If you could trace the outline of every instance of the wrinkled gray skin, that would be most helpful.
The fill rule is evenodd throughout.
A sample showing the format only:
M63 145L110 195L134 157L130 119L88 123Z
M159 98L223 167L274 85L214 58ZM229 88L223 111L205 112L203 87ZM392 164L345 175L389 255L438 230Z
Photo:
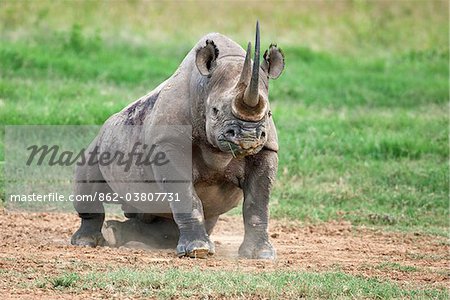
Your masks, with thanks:
M212 33L203 37L188 54L174 74L151 92L108 119L97 137L90 146L90 150L97 145L102 149L128 151L130 140L162 144L172 138L164 132L152 131L154 125L192 125L192 183L186 186L186 191L192 199L192 211L188 213L179 212L176 206L171 205L172 214L142 214L125 212L126 216L147 223L150 229L155 224L155 235L175 234L178 238L177 256L203 257L214 253L214 246L209 237L219 216L237 206L243 197L243 215L245 227L244 239L239 249L240 257L260 259L273 259L276 255L268 237L268 205L270 192L276 176L278 160L277 134L268 103L268 78L278 78L284 67L284 61L281 51L272 44L259 67L259 49L257 49L258 64L252 68L250 42L247 52L227 37L217 33ZM126 184L115 181L119 175L113 167L95 165L78 167L75 178L84 182L75 185L75 193L82 194L106 193L111 192L123 193L128 190ZM81 226L74 234L71 241L74 245L94 246L106 244L101 232L104 219L103 203L98 202L74 202L81 219ZM165 178L165 171L148 169L131 171L133 178ZM128 136L115 129L115 125L142 125L145 130L145 135L141 132L135 136ZM167 142L164 151L169 154L171 168L183 158L183 152ZM258 70L255 87L256 95L250 95L251 78L255 78L254 70ZM167 223L166 231L160 227Z

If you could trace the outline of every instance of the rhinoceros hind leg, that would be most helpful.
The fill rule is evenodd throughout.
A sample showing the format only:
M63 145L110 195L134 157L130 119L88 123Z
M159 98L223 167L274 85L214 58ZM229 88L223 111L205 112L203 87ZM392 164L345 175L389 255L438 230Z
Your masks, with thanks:
M205 220L205 229L208 235L212 235L211 234L219 218L219 216L215 216L210 218L209 218Z
M103 203L96 198L96 195L104 194L102 195L112 194L112 190L103 178L98 165L91 166L89 165L78 166L75 172L75 183L74 188L75 200L73 203L75 209L78 213L81 220L80 228L74 233L71 239L71 244L73 245L94 247L107 245L101 231L105 217L105 213Z
M153 216L153 221L148 221L150 218L146 216L144 222L138 217L130 219L124 221L110 220L107 221L103 229L104 235L109 245L113 247L117 247L124 246L132 248L136 245L141 244L141 246L147 249L166 249L175 247L179 237L178 229L174 221L169 219Z
M211 235L216 224L219 218L219 216L214 216L216 217L212 217L205 220L205 228L208 235ZM215 245L213 241L209 240L209 250L208 254L210 255L214 255L215 253Z

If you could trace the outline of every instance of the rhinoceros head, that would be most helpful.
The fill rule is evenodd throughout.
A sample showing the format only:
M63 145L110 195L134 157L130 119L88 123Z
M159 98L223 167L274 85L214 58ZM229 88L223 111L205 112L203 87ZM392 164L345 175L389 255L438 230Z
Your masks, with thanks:
M270 116L268 92L268 79L277 79L284 69L284 57L282 51L273 44L263 55L264 60L260 66L260 44L259 23L256 27L255 50L253 64L251 60L251 45L249 41L245 57L241 55L223 55L219 58L219 50L213 40L207 40L206 45L198 50L196 56L196 64L200 74L209 78L209 91L205 104L206 130L208 142L224 152L230 152L237 156L242 156L255 154L261 150L267 140L269 120Z

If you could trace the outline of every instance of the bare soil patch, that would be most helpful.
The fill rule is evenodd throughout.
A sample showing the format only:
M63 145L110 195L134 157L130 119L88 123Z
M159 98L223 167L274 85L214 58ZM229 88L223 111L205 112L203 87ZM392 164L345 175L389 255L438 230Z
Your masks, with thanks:
M176 267L189 269L195 266L204 269L257 272L283 270L319 272L326 271L342 271L347 273L390 280L406 286L424 286L449 287L450 271L449 272L450 250L448 239L441 237L411 233L387 232L360 227L356 227L345 221L336 221L315 225L305 226L295 222L272 220L270 228L271 239L277 251L278 258L274 261L246 260L237 258L237 251L243 237L243 227L241 218L225 216L220 219L212 237L216 244L216 255L206 259L177 258L173 249L161 250L135 249L123 247L117 248L84 248L70 246L70 235L79 227L79 220L76 214L51 214L45 213L19 214L0 211L0 294L23 298L26 295L58 297L60 291L49 291L26 283L40 278L70 272L84 273L123 267L134 268L143 268L154 265L163 268Z

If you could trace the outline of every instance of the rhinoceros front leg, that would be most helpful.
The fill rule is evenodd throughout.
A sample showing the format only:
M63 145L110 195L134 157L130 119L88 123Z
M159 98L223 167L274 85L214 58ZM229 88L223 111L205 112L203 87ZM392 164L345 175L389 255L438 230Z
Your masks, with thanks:
M192 211L186 213L186 209L180 207L175 204L171 206L174 219L178 226L180 233L178 244L176 249L178 257L187 256L195 258L205 258L209 255L214 254L215 250L214 244L210 239L205 227L205 224L202 203L191 186Z
M161 150L166 155L168 163L162 166L154 167L153 172L156 179L162 181L161 186L164 192L173 193L178 193L180 198L180 202L171 202L170 207L173 217L178 227L180 234L176 250L178 257L186 256L196 258L206 258L208 254L214 254L214 245L210 239L205 227L205 223L202 203L196 193L192 182L191 181L192 170L189 166L185 166L186 162L191 161L191 157L187 157L186 154L177 147L169 144L165 145L163 144ZM175 181L180 181L180 179L187 179L185 183L172 183Z
M243 213L245 231L244 240L239 249L239 254L241 257L257 259L273 259L277 256L275 250L269 240L268 235L268 222L269 212L268 208L270 192L276 175L278 162L277 153L269 150L263 150L255 156L247 157L246 176L243 185L244 194Z

